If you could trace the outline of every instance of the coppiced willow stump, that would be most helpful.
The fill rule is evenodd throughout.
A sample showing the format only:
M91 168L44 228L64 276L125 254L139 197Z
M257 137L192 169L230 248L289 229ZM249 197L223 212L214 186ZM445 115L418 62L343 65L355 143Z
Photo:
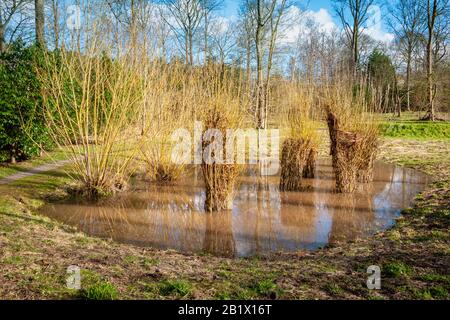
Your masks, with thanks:
M335 168L336 178L336 191L340 193L351 193L355 191L358 185L358 182L369 182L373 181L374 165L378 144L377 136L369 132L348 132L337 130L336 133L336 164Z
M303 171L303 178L312 179L316 178L315 177L316 169L316 164L317 160L318 152L315 148L311 148L307 161L306 165Z
M357 175L362 163L361 158L357 155L361 138L358 134L350 132L338 131L335 131L336 143L335 169L336 181L336 191L339 193L351 193L355 191L357 187Z
M281 167L280 190L283 191L298 191L302 190L302 181L311 151L311 142L303 139L294 139L290 138L283 143L281 159Z
M234 188L235 183L237 176L237 170L235 165L217 164L203 164L202 169L205 182L206 199L205 202L205 211L214 212L232 209Z
M329 130L330 142L331 142L330 147L330 155L332 156L332 160L333 168L336 169L336 165L337 161L336 162L337 150L337 140L336 133L339 128L338 121L336 116L328 107L327 114L327 122Z
M366 183L373 182L374 178L374 168L378 147L378 139L376 135L368 135L363 141L363 150L366 151L362 155L362 161L361 166L358 172L358 178L359 182Z
M234 190L235 183L240 171L239 165L235 164L228 164L223 161L223 163L207 163L204 158L201 166L205 185L206 196L205 205L205 210L211 212L223 211L232 209ZM217 111L210 111L206 117L205 126L206 130L211 129L217 129L222 133L223 139L223 154L226 155L226 147L227 143L226 138L226 132L227 128L231 123L227 116ZM203 155L210 143L203 142L202 147ZM216 158L217 155L211 154L211 158Z

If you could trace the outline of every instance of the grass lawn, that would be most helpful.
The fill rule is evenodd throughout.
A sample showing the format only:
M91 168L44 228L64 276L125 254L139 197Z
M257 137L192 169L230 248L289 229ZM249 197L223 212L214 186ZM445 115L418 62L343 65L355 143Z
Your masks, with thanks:
M450 140L450 122L423 122L417 121L405 122L400 121L396 122L391 122L383 123L381 127L382 134L387 137L398 138L421 139L429 140L430 139L437 139Z
M441 121L432 122L426 121L420 121L421 115L417 113L407 112L408 113L403 113L401 118L392 117L392 114L387 114L379 115L379 120L381 123L381 131L383 136L393 138L415 139L432 140L450 140L450 121L445 122ZM444 114L438 116L447 119L450 115Z
M220 258L209 255L186 255L173 251L140 248L92 238L35 212L51 197L65 196L61 187L69 181L61 170L26 178L7 186L0 186L0 299L7 299L196 299L448 299L450 288L450 185L449 162L442 150L449 150L448 141L389 139L383 144L380 159L417 168L435 177L436 181L428 190L418 196L414 206L407 210L394 228L371 238L342 243L314 252L304 252L243 259ZM367 268L375 264L382 268L382 290L372 292L366 288ZM66 288L67 268L70 264L82 268L82 290L74 291ZM442 171L442 160L447 169Z

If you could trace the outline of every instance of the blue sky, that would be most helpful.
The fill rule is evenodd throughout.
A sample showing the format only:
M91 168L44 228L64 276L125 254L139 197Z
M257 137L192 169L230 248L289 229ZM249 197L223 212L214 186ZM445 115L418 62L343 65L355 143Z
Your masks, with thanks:
M224 7L223 11L225 16L231 16L235 15L238 11L240 1L238 0L225 0ZM317 11L322 8L324 8L331 12L332 10L332 5L330 0L311 0L308 5L308 9L312 10ZM303 1L304 4L307 1Z
M320 24L329 26L334 24L338 29L342 28L339 19L335 16L333 8L333 0L299 0L300 6L304 8L307 4L307 10L311 12L313 18ZM376 11L372 14L373 20L368 20L375 25L367 27L366 32L376 40L388 42L393 39L393 35L388 32L382 18L384 14L383 9L378 7L380 11ZM240 3L240 0L224 0L224 6L220 14L228 18L237 16ZM377 17L380 22L379 25L375 23Z

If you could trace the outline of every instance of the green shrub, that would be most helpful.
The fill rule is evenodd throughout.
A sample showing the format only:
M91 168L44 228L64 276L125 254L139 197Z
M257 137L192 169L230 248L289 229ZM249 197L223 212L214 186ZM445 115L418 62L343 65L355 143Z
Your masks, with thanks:
M42 52L36 46L26 47L22 41L17 41L11 45L9 49L0 55L0 161L8 159L12 161L17 160L23 160L35 155L39 154L40 147L44 148L49 146L49 139L44 121L44 114L42 111L42 103L41 88L36 69L42 61Z

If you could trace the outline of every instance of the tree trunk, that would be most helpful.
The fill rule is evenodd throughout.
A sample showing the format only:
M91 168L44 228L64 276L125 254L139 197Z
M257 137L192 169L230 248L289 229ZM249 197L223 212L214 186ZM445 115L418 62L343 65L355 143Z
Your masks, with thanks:
M5 44L4 37L4 27L2 26L0 26L0 53L4 52L4 42Z
M411 54L411 48L408 49L407 64L406 85L407 90L406 94L407 104L407 109L409 112L411 108L410 104L410 100L411 82L411 59L412 61Z
M45 48L44 25L45 26L44 4L44 0L35 0L35 23L36 41L38 45L42 48Z
M135 0L131 0L130 8L131 12L130 32L131 36L131 47L133 55L133 57L136 53L137 47L137 35L138 29L137 31L136 15Z
M16 162L16 156L15 158L16 152L17 151L13 148L12 150L11 148L10 155L10 163L12 164L16 164L17 160Z
M429 39L427 45L427 82L428 90L427 95L428 109L428 113L427 117L429 121L434 121L435 116L434 103L433 80L433 76L432 45L432 32L430 32Z
M185 61L186 65L189 65L190 64L190 60L189 45L189 38L187 34L185 41Z
M204 19L205 26L204 35L204 64L206 65L208 61L208 25L208 14L205 14Z
M355 77L357 75L359 56L358 48L359 44L359 23L356 19L355 24L355 37L354 46L353 51L354 49L354 55L353 60L354 58L353 64L354 62L353 71Z
M193 66L194 62L192 61L194 60L193 53L193 37L192 33L189 33L189 53L190 57L189 58L190 60L189 65Z
M250 43L247 43L246 52L246 78L247 92L250 92L251 88L251 50Z
M428 36L426 49L427 59L427 91L428 113L425 118L426 120L435 121L434 95L433 74L433 44L434 32L435 24L437 16L437 0L434 0L432 9L430 5L430 0L428 0L427 13L428 23Z
M58 49L60 44L60 28L59 24L60 14L57 0L53 0L52 2L52 6L53 18L54 19L53 23L54 43L55 48Z
M262 39L262 31L259 25L256 32L256 57L257 63L256 96L256 103L257 125L257 129L264 129L265 125L264 124L265 115L264 114L264 95L263 80L264 82L263 75L263 61L261 49Z

